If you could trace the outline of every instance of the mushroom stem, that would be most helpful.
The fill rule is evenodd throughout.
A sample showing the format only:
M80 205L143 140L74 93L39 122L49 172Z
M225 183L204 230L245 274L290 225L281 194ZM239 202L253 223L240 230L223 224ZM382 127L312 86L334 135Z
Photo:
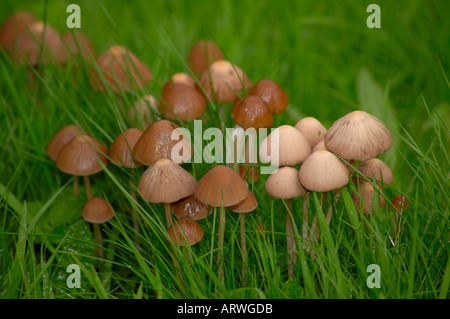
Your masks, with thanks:
M218 276L222 283L223 285L224 283L223 264L221 258L223 254L224 233L225 230L226 218L225 208L222 205L220 208L219 234L218 251L218 263L219 267L218 272Z
M308 219L309 199L309 193L310 192L306 193L304 197L303 214L302 234L302 237L305 241L308 237ZM307 242L303 242L303 249L306 249L304 250L309 251L309 249L306 243Z
M138 239L140 232L140 227L137 213L133 204L131 210L133 225L133 227L136 233L135 236L135 241L138 245L140 244ZM136 194L134 190L133 178L135 173L135 169L131 169L131 174L129 182L130 186L130 194L133 199L136 200Z
M100 227L100 224L95 223L94 225L93 223L94 233L94 243L96 244L95 249L95 253L96 257L103 259L104 259L104 252L102 248L102 243L103 239Z
M167 228L168 230L172 225L172 215L170 207L170 203L164 203L165 211L166 220Z
M292 215L293 210L292 199L287 199L286 202L287 206L286 227L286 236L288 255L288 276L289 278L293 278L293 264L297 264L297 255L293 252L297 250L293 231L293 227L292 223L293 213Z
M78 197L79 191L79 176L75 176L73 186L74 195L77 197Z
M240 217L240 225L241 239L242 259L242 286L246 287L247 283L247 252L245 234L245 214L241 212Z
M88 200L90 200L92 197L92 193L91 189L89 176L84 176L84 181L85 189Z

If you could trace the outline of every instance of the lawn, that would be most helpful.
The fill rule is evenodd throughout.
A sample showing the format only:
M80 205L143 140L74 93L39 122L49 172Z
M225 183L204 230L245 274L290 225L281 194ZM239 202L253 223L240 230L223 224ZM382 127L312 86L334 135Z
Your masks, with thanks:
M119 95L95 92L88 77L89 62L75 68L51 65L34 72L13 62L6 52L0 51L0 237L0 298L69 298L370 298L447 299L450 281L449 234L449 157L450 87L448 78L450 66L450 3L438 0L378 1L381 11L381 29L369 29L366 24L368 1L143 1L41 1L7 1L0 2L0 22L18 10L26 10L49 23L62 34L66 31L67 5L77 3L81 9L81 29L93 43L97 54L116 44L127 47L152 70L152 80L142 90ZM292 277L288 277L285 221L286 202L270 197L265 190L266 174L249 186L258 200L258 208L246 216L247 261L247 284L243 285L241 276L242 256L238 214L228 213L224 244L224 283L217 275L219 209L199 223L204 229L203 241L187 250L176 249L168 242L165 229L164 206L133 198L130 182L137 183L145 168L138 168L133 176L127 169L111 165L91 178L92 192L107 199L115 210L115 217L102 226L105 256L102 260L95 256L92 226L80 217L86 200L82 182L78 198L72 193L73 176L62 173L46 155L46 147L55 132L66 125L75 123L109 148L118 134L132 125L126 116L127 109L143 94L152 94L159 99L164 82L176 72L190 73L186 58L192 45L202 38L214 40L229 61L243 69L253 83L265 78L275 80L287 93L290 102L285 112L274 116L274 126L295 125L302 117L315 117L328 129L339 118L352 111L362 110L379 118L392 131L392 148L379 157L391 168L395 180L382 192L387 204L373 215L357 216L351 197L355 185L345 186L333 209L332 221L326 226L318 197L310 196L309 221L317 214L322 225L315 256L300 248ZM395 226L396 209L389 203L396 194L405 194L409 204L401 214L401 227ZM81 266L81 288L69 288L66 283L70 263ZM191 163L181 165L199 181L213 165L206 163ZM208 120L203 129L222 126L216 107L209 102L206 113ZM381 288L369 288L367 267L372 264L379 265ZM301 231L304 197L293 200L295 230ZM141 231L137 242L130 215L131 207L138 213ZM225 127L235 126L229 114L232 105L226 105ZM296 234L297 247L302 247L302 238ZM179 124L193 130L193 122Z

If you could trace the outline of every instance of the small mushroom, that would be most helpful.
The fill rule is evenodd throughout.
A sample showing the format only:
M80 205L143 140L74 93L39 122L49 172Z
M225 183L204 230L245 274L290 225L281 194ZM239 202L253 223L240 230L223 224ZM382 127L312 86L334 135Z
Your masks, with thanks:
M38 20L35 16L28 12L24 11L19 11L9 16L1 25L0 28L0 48L2 48L6 51L10 53L15 47L17 42L17 38L19 34L23 33L24 31L28 30L29 26Z
M144 95L139 99L128 109L127 114L127 118L129 119L133 126L138 127L147 128L150 123L153 122L153 114L159 114L159 108L157 99L152 95Z
M301 132L303 136L307 139L313 149L320 141L324 140L325 136L327 132L326 128L316 119L312 117L305 117L296 123L295 128Z
M168 234L173 243L178 246L192 246L200 242L203 238L203 234L204 232L201 226L194 220L188 217L183 217L176 220L173 224L168 230Z
M177 201L171 204L171 211L177 218L188 217L194 220L198 220L203 219L210 215L213 211L213 209L204 203L200 201L193 194Z
M242 100L238 100L234 105L231 111L232 119L233 117L234 122L245 130L251 127L256 129L263 128L268 128L272 127L273 123L273 117L271 112L262 99L257 96L248 96Z
M160 103L159 104L162 115L171 120L189 121L201 117L206 110L206 101L203 95L194 87L184 84L175 84L167 87L162 91Z
M289 99L287 95L283 89L275 81L268 79L262 79L253 85L248 92L248 96L254 95L259 97L265 102L269 109L273 114L278 114L284 111L289 103Z
M212 41L206 40L200 40L194 44L189 53L187 60L188 64L192 71L198 75L200 75L214 62L218 60L223 60L224 56L220 49Z
M188 74L183 72L178 72L171 76L169 80L165 83L162 89L161 94L163 94L165 90L177 85L180 84L186 85L193 88L196 88L196 83L195 79Z
M357 189L351 196L358 214L362 213L366 215L373 214L375 213L375 206L374 197L379 191L375 191L373 185L368 182L362 182ZM378 205L380 207L385 207L385 201L384 197L380 194L379 196Z
M359 178L361 180L366 181L370 181L374 178L375 180L388 185L393 182L393 174L389 166L382 161L376 158L375 158L361 162L356 169L364 176L354 176L355 179Z
M61 38L63 43L68 51L69 57L81 57L83 60L88 61L95 57L95 50L91 42L86 35L82 32L77 30L78 31L69 31L63 34Z

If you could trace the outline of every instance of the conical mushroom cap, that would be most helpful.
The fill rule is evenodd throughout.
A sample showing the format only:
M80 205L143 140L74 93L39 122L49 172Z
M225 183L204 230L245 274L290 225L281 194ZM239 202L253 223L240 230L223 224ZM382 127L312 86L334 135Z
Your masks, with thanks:
M256 129L263 128L268 128L272 127L273 123L273 117L271 112L262 99L256 96L249 96L242 100L238 100L233 107L231 111L232 118L236 124L240 126L245 130L251 127Z
M291 126L287 125L282 125L266 137L261 144L260 149L260 159L266 163L271 162L272 165L285 166L292 166L302 162L311 154L311 147L309 143L298 130ZM278 146L279 161L271 160L270 156L274 150L275 152ZM278 132L278 142L274 136L276 136L276 132ZM272 148L272 142L274 142L273 149Z
M345 164L337 157L328 151L320 150L311 154L303 163L300 168L298 177L302 186L311 191L318 192L327 192L338 189L346 185L349 181L349 172Z
M103 154L107 154L107 148L102 144L91 137L86 135L79 135L74 138L63 147L59 153L56 160L57 168L66 173L77 176L87 176L95 174L102 171L102 167L97 161L101 161L104 165L108 165L108 160Z
M171 136L174 130L179 128L179 126L172 122L167 120L160 120L153 123L149 126L147 128L136 143L133 150L136 161L137 160L145 165L151 165L160 159L164 158L174 160L172 157L172 149L181 141L183 153L180 155L182 160L181 162L176 161L177 164L187 161L190 157L192 153L192 146L189 140L183 135L181 129L179 132L181 136L180 140L172 140Z
M161 95L160 106L161 114L166 118L173 120L189 121L201 117L206 110L206 101L203 95L195 88L184 84L177 84L164 89Z
M295 128L301 132L303 136L307 139L310 144L312 148L318 143L324 139L327 132L326 128L316 119L312 117L305 117L296 123Z
M283 89L275 81L268 79L263 79L253 84L255 85L249 89L248 94L250 96L254 95L259 97L265 102L269 109L273 114L278 114L284 111L289 103L289 99L287 95Z
M0 27L0 47L4 49L8 52L14 49L17 40L17 36L23 32L27 30L30 25L38 20L35 16L28 12L24 11L19 11L11 15L4 21Z
M212 42L208 40L200 40L194 44L190 51L188 58L187 57L188 64L192 71L198 75L200 75L213 63L218 60L222 60L224 58L223 54L219 48Z
M94 197L88 201L85 205L82 212L83 219L91 223L104 223L113 218L115 214L106 200L102 198L98 197Z
M217 102L221 104L224 103L232 103L236 101L238 97L238 95L242 90L251 86L251 81L243 71L238 67L233 65L229 62L224 60L220 60L213 63L208 69L204 71L200 79L200 83L208 96L214 101L214 97Z
M114 93L118 93L122 90L125 92L131 92L143 87L151 80L152 76L150 69L131 52L122 46L115 45L109 48L98 56L96 60L99 70L93 69L91 73L91 79L93 83L94 90L99 91L106 91L104 84L98 73L101 72L106 82L107 82Z
M378 181L382 181L387 184L391 184L393 181L393 174L389 166L382 161L376 158L372 159L361 162L357 168L357 170L361 172L364 176L368 177L371 181L374 177ZM365 179L360 176L359 178Z
M331 128L328 131L325 137L325 145L328 150L339 155L346 160L351 160L362 161L374 158L378 155L383 153L391 148L392 142L391 133L379 119L363 111L354 111L335 121Z
M189 196L171 204L171 208L172 212L177 218L188 217L194 220L199 220L205 218L212 213L213 209L196 198L194 194Z
M238 204L248 196L248 192L246 184L238 174L228 166L218 165L209 170L199 181L195 190L195 196L204 203L214 207L221 207L223 202L223 207L227 207Z
M168 159L159 159L144 172L139 181L137 188L145 200L151 203L173 203L194 193L196 186L196 181L194 177L180 166Z
M229 210L233 212L240 213L248 213L253 211L257 208L258 204L257 200L254 194L249 190L248 191L248 196L242 201L235 205L229 207Z
M308 192L301 184L298 178L298 170L294 168L289 166L285 166L278 169L273 173L269 177L266 182L265 187L266 192L271 196L275 198L284 199L290 199L299 197L304 195Z
M187 217L182 217L184 218L177 219L173 224L168 230L168 234L174 244L178 246L187 246L187 245L191 246L196 244L202 240L203 236L203 230L201 226L195 221Z
M142 165L138 162L136 162L133 156L132 151L137 141L144 132L136 128L130 128L119 134L115 140L112 144L109 150L109 155L112 161L117 165L126 167L131 168L135 168Z
M75 137L82 134L81 130L76 124L72 124L66 126L61 129L55 134L47 145L46 152L50 159L55 161L61 149L71 140Z

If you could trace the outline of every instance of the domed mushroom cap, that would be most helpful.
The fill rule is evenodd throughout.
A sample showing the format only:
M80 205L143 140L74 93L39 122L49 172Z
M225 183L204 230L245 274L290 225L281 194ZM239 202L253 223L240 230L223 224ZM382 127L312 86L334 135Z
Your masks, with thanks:
M220 60L213 63L208 69L204 71L200 79L200 83L208 96L214 101L214 96L217 103L232 103L236 101L240 92L245 89L251 86L251 81L243 71L238 67L225 60Z
M88 201L85 205L82 212L82 216L85 221L92 223L104 223L108 221L114 217L114 211L105 199L100 197L94 197Z
M79 56L83 59L87 61L94 57L95 57L95 51L93 46L91 42L88 38L83 32L79 31L70 31L62 34L62 41L70 56L74 57Z
M191 246L196 244L202 240L203 236L203 230L201 226L195 221L187 217L182 217L184 218L177 219L173 224L168 230L168 234L173 243L179 246L187 246L187 245Z
M4 49L9 52L15 47L18 35L23 32L27 30L30 25L38 20L35 16L28 12L24 11L20 11L11 15L4 21L0 27L0 47Z
M248 92L248 96L254 95L259 97L265 102L269 109L273 114L278 114L284 111L289 103L289 99L287 95L283 89L275 81L268 79L262 79L254 84Z
M142 135L143 131L136 128L130 128L119 134L112 144L109 150L109 154L111 161L117 165L126 167L131 168L136 168L137 166L141 166L141 164L135 160L132 151L137 141L140 137Z
M349 181L349 172L345 164L337 157L328 151L320 150L311 154L303 163L300 168L298 176L301 184L308 190L316 192L327 192L338 189L346 185Z
M28 28L19 34L18 34L14 48L10 52L13 59L20 64L28 63L33 66L37 66L39 62L44 64L55 63L64 63L67 59L67 52L61 40L60 35L52 26L41 21L35 21Z
M200 40L194 44L189 53L187 60L188 60L188 64L192 71L198 75L202 74L212 63L218 60L223 60L224 58L223 54L219 48L212 42L208 40Z
M362 212L367 215L367 214L374 213L375 206L374 199L375 192L373 187L369 182L364 182L359 185L358 191L351 194L351 196L358 214ZM379 203L380 208L385 206L385 199L380 193L379 198Z
M376 158L375 158L361 162L357 168L357 170L361 172L366 177L371 180L374 178L378 181L382 181L387 184L391 184L393 181L393 174L389 166L382 161ZM359 176L359 178L366 179L363 177Z
M328 131L325 137L325 145L328 150L339 155L346 160L351 160L362 161L374 158L378 155L383 153L391 148L392 142L391 133L379 119L363 111L354 111L337 120Z
M229 207L229 210L233 212L240 213L248 213L253 211L257 208L258 204L257 200L254 194L249 190L248 191L248 196L242 201L235 205Z
M99 91L106 91L106 88L98 72L102 72L101 73L111 89L114 93L118 93L122 90L125 92L131 92L145 86L152 79L152 74L149 68L132 53L132 52L121 46L116 45L109 48L98 56L96 60L99 70L95 69L91 70L91 79L93 83L94 90Z
M311 154L311 147L309 143L301 133L293 127L288 125L282 125L266 137L261 144L259 154L261 160L267 163L271 162L272 165L285 166L292 166L302 162ZM278 148L278 160L271 160L270 156L272 153L277 151ZM278 139L274 138L278 133Z
M252 127L256 129L263 128L268 128L272 127L273 123L273 117L271 112L262 99L256 96L248 96L242 100L238 100L234 105L231 111L232 118L237 125L241 126L244 130Z
M144 172L139 181L137 188L145 200L151 203L172 203L193 194L197 185L195 178L188 172L180 166L168 159L159 159Z
M195 79L190 76L189 74L182 72L178 72L171 76L167 82L164 85L162 89L161 94L163 94L165 90L179 84L187 85L188 86L194 88L196 87L196 83Z
M214 207L227 207L238 204L248 196L248 192L246 184L238 174L228 166L218 165L209 170L199 181L195 190L195 196L202 202Z
M213 209L196 198L194 194L189 196L171 204L171 208L172 212L177 218L188 217L194 220L199 220L205 218L213 212Z
M98 161L102 162L104 165L108 165L108 159L103 155L107 153L107 148L102 144L91 137L86 135L78 135L70 141L62 148L57 157L56 162L57 168L68 174L79 176L87 176L95 174L103 170Z
M284 199L290 199L299 197L304 195L308 192L301 184L298 177L298 170L289 166L285 166L278 169L273 173L269 177L266 182L265 187L266 192L271 196L275 198Z
M311 146L313 147L318 143L324 139L327 132L326 128L316 119L312 117L305 117L296 123L295 128L301 132L303 136L307 139Z
M71 140L75 137L82 134L81 130L76 124L72 124L64 127L57 132L51 139L47 145L46 152L50 159L55 161L61 149Z
M186 137L181 134L184 133L180 130L180 140L172 140L171 136L174 130L179 128L179 126L172 122L167 120L160 120L153 123L149 126L147 128L136 143L133 150L135 159L145 165L150 165L163 158L174 160L172 157L172 150L178 143L182 142L182 154L180 154L182 160L180 163L176 162L178 164L187 161L190 157L192 153L192 146L190 142Z
M206 110L206 101L203 95L198 90L191 86L183 84L176 84L165 89L162 93L160 103L159 103L161 112L164 117L174 120L189 121L201 117Z

